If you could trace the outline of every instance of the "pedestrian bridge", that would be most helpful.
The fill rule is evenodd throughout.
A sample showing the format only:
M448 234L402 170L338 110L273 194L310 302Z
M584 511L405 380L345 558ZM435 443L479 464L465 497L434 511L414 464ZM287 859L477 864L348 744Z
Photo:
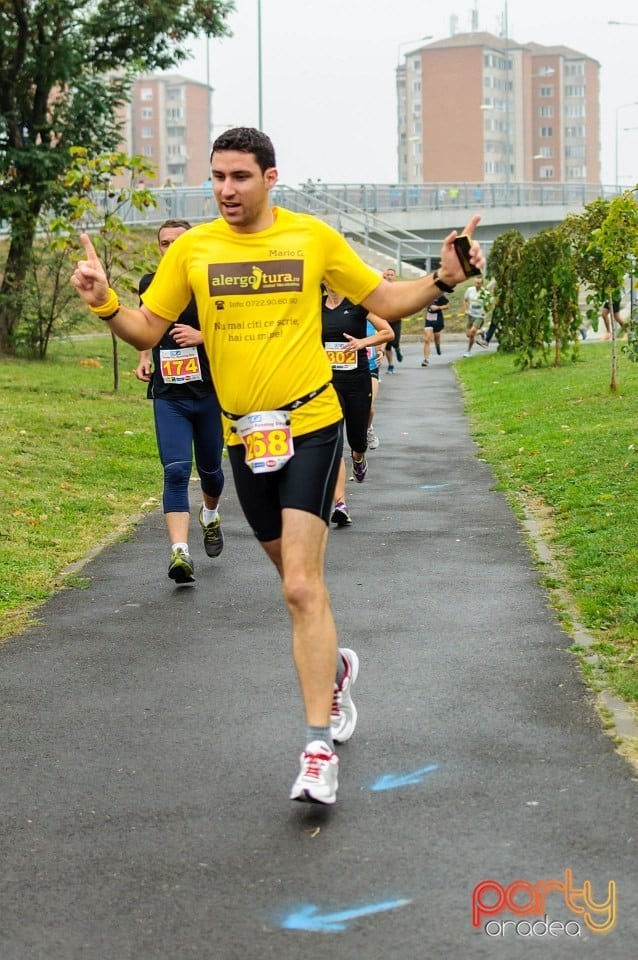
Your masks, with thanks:
M310 213L328 222L346 236L386 256L398 264L409 263L429 271L438 255L442 238L453 228L461 229L473 213L481 214L480 241L487 251L495 238L507 230L517 229L526 237L534 236L543 229L560 224L568 214L581 212L584 205L600 197L612 198L619 189L600 185L547 183L451 184L330 184L319 182L309 182L298 187L279 185L272 190L273 203L299 212ZM153 190L156 208L140 212L131 207L126 216L127 222L160 223L168 217L184 218L195 224L218 215L209 189L185 187Z

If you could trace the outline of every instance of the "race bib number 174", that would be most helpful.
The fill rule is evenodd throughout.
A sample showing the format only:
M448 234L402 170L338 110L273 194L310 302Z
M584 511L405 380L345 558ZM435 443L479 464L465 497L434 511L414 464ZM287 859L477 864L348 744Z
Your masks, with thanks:
M203 380L198 352L196 346L171 349L160 349L160 357L161 375L166 384L179 384Z

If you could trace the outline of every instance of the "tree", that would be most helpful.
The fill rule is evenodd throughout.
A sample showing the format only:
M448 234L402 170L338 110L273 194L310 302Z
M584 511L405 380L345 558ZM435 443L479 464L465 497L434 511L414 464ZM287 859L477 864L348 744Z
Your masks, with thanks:
M601 306L607 296L607 281L602 264L602 251L598 245L591 242L608 214L610 206L610 200L599 198L585 205L582 213L569 215L564 222L564 226L571 243L575 265L582 284L587 290L587 316L591 323L597 325Z
M72 165L65 174L63 187L67 198L65 208L52 223L61 239L65 235L67 251L77 255L77 229L91 234L94 246L103 265L109 283L137 292L137 279L141 273L150 271L149 251L143 249L132 257L131 228L126 225L124 217L131 206L139 210L154 205L155 201L150 191L136 186L139 180L153 176L154 170L142 156L129 157L120 152L91 157L85 148L76 147L71 149ZM118 339L111 331L114 391L119 387ZM123 186L114 186L125 178L128 182ZM155 257L155 244L151 254Z
M545 230L526 241L518 231L512 230L500 235L493 244L488 261L488 273L494 286L494 302L492 321L498 328L499 349L516 353L515 365L525 368L550 362L552 344L554 365L559 366L564 356L575 357L581 319L578 304L578 278L573 259L569 238L561 227Z
M31 260L25 283L21 293L21 321L13 336L13 347L16 353L31 359L45 359L51 336L68 336L86 315L86 310L75 289L69 282L69 276L73 270L72 259L77 259L76 244L71 242L56 220L45 220L38 229L38 235L33 247Z
M607 300L611 304L623 286L625 275L633 273L638 253L638 204L632 189L610 201L599 199L586 205L582 214L569 216L564 223L574 252L574 259L581 279L589 288L587 299L590 305L588 316L597 318L602 304ZM617 359L617 344L614 325L612 321L612 351L610 389L616 391L618 384Z
M234 7L232 0L144 0L0 0L0 220L9 226L9 242L0 292L0 353L11 353L22 310L21 290L30 269L39 215L50 206L53 214L59 197L58 183L70 164L69 147L82 144L92 156L118 148L121 136L116 117L117 108L126 101L133 76L139 72L168 69L185 60L188 40L197 35L220 36L228 34L226 19Z
M638 206L634 192L630 190L612 200L608 213L595 239L602 249L602 267L605 275L608 279L607 291L610 305L615 291L622 289L625 276L633 273L638 253ZM611 390L617 390L617 345L612 310L612 371L610 385ZM634 343L633 337L630 343Z
M553 352L553 364L558 367L565 356L575 360L581 322L578 300L578 276L574 264L569 240L561 228L543 230L525 244L513 282L519 320L517 332L518 364L523 367L531 367L549 363Z
M514 279L519 265L525 241L521 233L516 230L509 230L497 237L490 250L487 266L487 274L493 287L493 305L491 321L498 330L499 349L508 352L514 349L517 343L518 309L515 297Z

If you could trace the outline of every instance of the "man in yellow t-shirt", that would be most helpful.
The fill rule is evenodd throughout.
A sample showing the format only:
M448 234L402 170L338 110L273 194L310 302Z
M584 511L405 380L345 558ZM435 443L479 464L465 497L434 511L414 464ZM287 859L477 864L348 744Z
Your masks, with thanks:
M332 371L321 341L320 283L324 280L334 290L389 321L416 313L466 277L454 250L455 230L443 241L439 271L417 280L389 283L364 264L338 233L314 218L270 206L269 195L278 178L273 146L267 135L250 127L225 131L213 144L211 163L213 188L221 219L185 232L167 251L139 310L121 306L87 235L81 235L86 259L79 261L71 281L84 301L118 336L142 350L156 343L194 295L213 378L222 409L230 460L241 506L256 536L281 575L283 593L292 622L293 652L304 704L307 726L305 747L290 798L332 805L336 799L338 763L333 745L351 738L358 718L351 691L360 667L356 652L339 646L323 574L330 508L342 443L340 406L330 380ZM471 264L481 269L485 261L479 245L473 242L470 253ZM464 232L471 237L480 217L472 217Z

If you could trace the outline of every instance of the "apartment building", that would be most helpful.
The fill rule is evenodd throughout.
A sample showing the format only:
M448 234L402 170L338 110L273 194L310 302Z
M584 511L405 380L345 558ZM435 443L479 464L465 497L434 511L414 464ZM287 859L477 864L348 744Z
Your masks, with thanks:
M123 147L128 154L141 154L156 167L157 173L155 180L146 186L161 187L168 177L175 186L199 186L209 177L210 129L210 91L206 84L191 80L178 75L160 74L147 74L140 77L133 83L131 100L127 107L124 122L125 137Z
M405 55L397 70L398 138L398 178L400 183L446 182L506 183L542 181L600 184L599 62L565 46L546 47L535 43L522 44L484 32L472 32L433 42Z

